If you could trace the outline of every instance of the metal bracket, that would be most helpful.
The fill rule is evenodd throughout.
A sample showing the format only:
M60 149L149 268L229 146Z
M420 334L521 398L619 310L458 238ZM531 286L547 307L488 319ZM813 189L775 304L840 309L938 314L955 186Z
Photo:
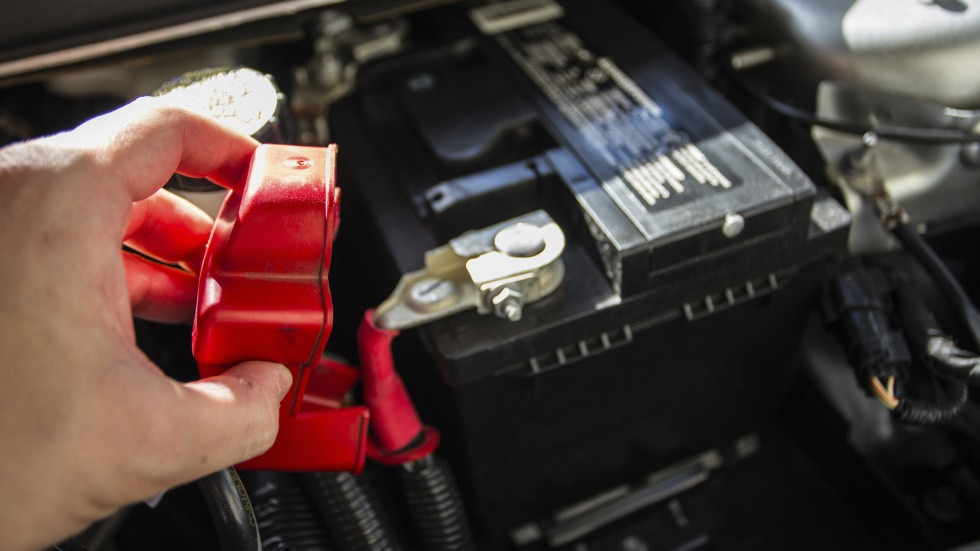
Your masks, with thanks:
M560 258L565 246L565 236L561 229L545 211L538 210L483 229L467 232L451 240L448 244L429 251L425 254L425 267L421 270L404 274L393 292L375 311L374 322L379 328L399 330L424 324L475 307L480 314L491 313L514 322L521 318L524 305L539 300L557 289L564 277L564 266Z
M899 224L908 223L909 216L888 191L878 163L877 151L878 139L872 131L862 135L862 144L843 157L839 163L839 167L829 171L831 177L844 187L848 187L871 203L884 228L891 231Z

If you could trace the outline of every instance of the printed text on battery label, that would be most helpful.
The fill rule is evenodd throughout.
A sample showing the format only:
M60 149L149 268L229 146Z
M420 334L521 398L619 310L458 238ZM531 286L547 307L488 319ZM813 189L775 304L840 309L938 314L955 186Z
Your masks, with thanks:
M649 208L690 191L692 186L720 189L732 188L733 183L683 131L671 127L662 108L609 58L596 56L584 46L578 37L553 21L497 35L497 41L558 110L581 134L592 147Z

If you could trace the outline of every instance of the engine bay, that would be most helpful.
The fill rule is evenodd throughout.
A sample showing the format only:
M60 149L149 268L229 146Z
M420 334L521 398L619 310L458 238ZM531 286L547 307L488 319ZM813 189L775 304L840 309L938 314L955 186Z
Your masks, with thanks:
M980 215L980 73L969 69L980 52L980 4L969 0L893 3L883 0L797 1L694 0L667 5L636 0L356 1L222 4L224 12L176 22L153 12L31 51L11 38L0 61L0 145L64 130L143 95L160 95L216 118L265 143L336 148L336 182L325 231L329 270L326 349L310 380L320 377L324 408L354 413L367 447L339 458L333 471L314 469L301 441L281 460L170 490L155 504L134 504L57 548L91 550L230 549L228 530L257 534L256 548L268 551L345 549L696 550L775 549L973 549L980 540L980 410L972 390L980 377L980 313L976 309ZM138 346L170 377L187 381L206 373L189 328L136 320ZM176 175L166 186L216 216L228 192L208 182ZM277 248L266 234L255 251Z

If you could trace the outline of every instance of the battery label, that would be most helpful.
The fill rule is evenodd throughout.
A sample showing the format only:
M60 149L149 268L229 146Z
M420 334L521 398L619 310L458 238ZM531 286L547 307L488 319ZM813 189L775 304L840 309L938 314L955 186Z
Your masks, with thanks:
M497 34L493 37L537 87L584 138L587 143L628 186L649 210L678 204L705 194L720 192L738 185L739 181L705 154L684 130L671 125L664 110L608 57L599 56L585 46L579 37L554 20Z

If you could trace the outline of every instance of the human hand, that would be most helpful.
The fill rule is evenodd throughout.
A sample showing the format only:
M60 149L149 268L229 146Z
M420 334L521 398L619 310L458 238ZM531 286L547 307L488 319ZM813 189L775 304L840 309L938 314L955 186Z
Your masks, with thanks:
M278 404L291 382L288 369L264 362L246 362L217 377L182 385L167 377L136 348L131 315L162 321L189 321L194 311L197 275L212 222L201 210L160 188L174 171L231 186L245 170L257 142L201 117L146 97L66 133L0 149L0 323L0 550L37 549L71 535L122 506L260 454L272 445L277 431ZM181 271L119 250L122 243L190 271Z

